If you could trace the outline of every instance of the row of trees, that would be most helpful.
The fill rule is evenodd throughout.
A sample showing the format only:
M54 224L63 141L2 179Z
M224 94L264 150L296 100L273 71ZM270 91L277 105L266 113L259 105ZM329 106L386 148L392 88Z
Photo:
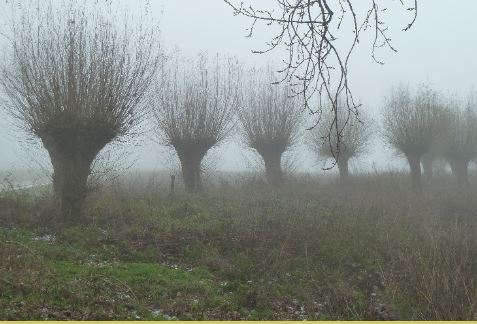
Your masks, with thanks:
M235 122L239 122L243 142L263 159L268 181L274 185L280 185L283 176L282 165L282 155L297 142L303 119L300 105L290 92L288 86L272 84L277 78L270 68L243 72L239 63L231 59L221 60L217 56L213 62L209 62L204 54L196 61L183 62L177 61L169 66L162 74L162 80L157 90L157 99L152 106L159 138L167 145L174 149L180 161L185 186L188 191L196 191L201 189L201 167L203 159L209 150L222 142L233 133ZM246 79L246 85L242 84Z
M25 131L39 139L49 154L53 169L53 187L61 209L65 217L77 218L81 213L88 190L88 181L94 160L106 145L136 132L143 121L152 113L159 136L166 144L174 148L180 161L185 185L189 191L201 190L201 162L210 149L224 140L232 131L235 119L242 121L246 142L264 158L268 178L275 184L281 180L281 156L292 144L299 130L300 108L296 101L288 98L290 93L287 87L271 87L272 78L269 71L249 71L249 76L257 79L244 89L242 67L234 59L209 61L204 54L197 61L184 62L179 59L166 59L160 49L158 38L153 27L117 18L110 2L92 7L72 1L32 9L28 4L19 4L9 39L11 47L2 67L0 80L5 100L3 105Z
M201 189L201 168L202 162L208 151L225 140L233 131L234 122L238 121L242 142L260 156L265 168L266 179L272 186L279 186L283 180L282 157L298 143L304 129L303 106L285 84L275 84L277 76L271 68L249 70L244 77L238 62L231 60L220 61L218 57L210 64L206 56L201 55L198 62L191 61L172 64L162 75L162 81L157 90L158 101L154 101L153 108L158 134L163 143L174 149L180 161L184 183L188 191L196 191ZM311 150L320 157L334 158L337 162L341 178L344 182L348 177L348 160L364 152L368 145L372 134L368 118L349 113L343 101L339 101L337 119L330 102L318 125L309 131L306 137L306 142ZM335 151L339 147L338 155Z
M401 85L392 91L390 96L386 100L383 117L383 132L386 139L397 151L405 155L410 168L413 188L418 191L422 191L421 168L422 163L426 177L432 176L433 163L438 159L446 160L457 179L458 184L462 186L468 184L468 166L471 161L477 158L477 102L472 92L466 100L460 100L455 97L446 97L423 84L414 93L407 87Z
M283 179L282 155L297 143L303 129L303 107L287 84L273 84L277 77L270 68L244 72L237 60L216 58L212 61L202 54L196 62L163 57L154 29L143 25L120 24L111 10L98 10L70 1L60 8L45 6L42 10L23 8L20 19L15 20L12 30L10 56L3 66L1 80L6 100L4 106L26 131L40 139L52 161L54 189L64 216L75 218L79 217L88 189L88 180L94 159L107 144L131 134L152 114L157 133L164 143L174 149L180 161L184 183L189 191L201 190L201 162L209 150L225 140L239 121L244 143L260 155L265 165L267 179L273 185L279 185ZM426 161L442 155L448 159L460 182L466 183L467 163L477 155L474 140L476 133L472 104L462 111L449 104L443 105L440 95L429 89L420 89L415 96L405 87L394 90L387 101L384 116L384 133L388 141L406 156L410 164L414 187L420 189L420 162L429 157ZM366 151L372 134L369 118L349 108L345 96L330 101L319 117L319 123L307 133L306 143L316 154L333 158L337 163L342 180L348 177L348 160Z

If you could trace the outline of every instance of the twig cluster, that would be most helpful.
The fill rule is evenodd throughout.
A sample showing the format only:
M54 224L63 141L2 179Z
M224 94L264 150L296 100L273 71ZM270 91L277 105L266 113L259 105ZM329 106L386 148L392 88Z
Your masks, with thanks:
M256 53L264 53L269 52L279 47L283 47L287 53L280 71L282 75L281 82L287 82L292 86L292 95L301 97L307 110L312 114L318 115L315 125L320 122L323 109L331 101L330 107L335 119L338 118L338 97L344 98L342 107L357 116L359 105L353 97L349 80L349 61L352 53L358 44L362 33L369 30L373 32L372 50L371 56L377 63L384 64L377 58L376 51L381 48L387 48L394 52L398 51L393 47L389 33L389 27L382 15L391 7L385 1L371 0L367 1L367 9L362 12L356 8L356 1L346 0L331 1L327 0L276 0L277 11L269 9L258 9L255 5L238 4L232 0L224 0L232 9L235 15L240 15L251 19L252 23L248 29L248 37L252 36L256 27L259 23L277 27L277 33L267 44L265 49L252 51ZM352 36L344 50L339 47L338 30L343 29L348 20L352 27L349 32ZM403 30L408 31L415 22L417 15L417 0L411 0L411 5L402 0L399 3L402 8L413 13L413 17ZM337 140L332 151L334 158L339 152L340 137L338 133ZM344 127L339 128L334 127L339 133ZM330 146L333 139L329 138Z

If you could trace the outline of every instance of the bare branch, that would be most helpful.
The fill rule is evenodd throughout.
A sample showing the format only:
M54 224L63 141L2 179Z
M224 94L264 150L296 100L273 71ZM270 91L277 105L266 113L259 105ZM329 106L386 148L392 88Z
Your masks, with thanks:
M325 102L334 114L334 118L338 118L338 109L347 109L354 114L359 106L354 100L349 82L349 60L360 39L361 34L369 29L375 30L371 53L372 59L381 64L376 54L377 49L386 48L396 52L388 35L389 29L381 15L389 8L379 3L389 1L368 0L369 10L358 10L352 5L353 1L349 0L338 0L334 1L324 0L276 0L277 11L261 9L243 3L237 4L232 0L224 0L233 10L234 15L239 15L249 18L252 22L248 32L248 37L252 36L258 23L262 22L268 26L275 26L278 30L265 49L253 51L255 53L267 53L281 46L288 52L282 66L279 70L282 74L281 82L286 82L291 85L293 95L301 97L307 110L313 115L317 114L319 119ZM417 18L417 0L412 0L411 7L401 0L400 6L413 14L412 20L403 30L409 30ZM338 46L339 32L346 27L348 31L353 37L344 47ZM338 108L337 102L340 95L345 98L343 108ZM335 153L339 153L339 140L336 144ZM346 21L351 27L343 26Z

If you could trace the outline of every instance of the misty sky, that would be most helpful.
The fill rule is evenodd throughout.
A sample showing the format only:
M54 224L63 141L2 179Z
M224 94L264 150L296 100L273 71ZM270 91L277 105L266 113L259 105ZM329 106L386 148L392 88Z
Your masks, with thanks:
M401 31L410 17L409 13L403 10L389 12L386 17L392 29L390 33L394 45L400 52L380 51L380 58L385 61L385 65L375 64L370 55L371 48L369 35L362 38L360 45L353 55L350 65L350 76L353 93L374 118L378 117L384 97L392 87L400 82L408 83L412 86L424 82L429 82L436 90L454 93L464 96L477 84L477 65L474 59L477 48L477 42L475 37L477 5L475 0L448 1L444 0L419 0L418 20L409 32ZM280 50L266 55L252 54L250 50L263 48L265 43L273 34L272 29L258 28L253 38L245 38L249 20L242 17L234 17L230 8L222 0L150 0L152 14L157 18L161 31L162 46L168 51L178 46L185 57L195 57L199 51L206 50L211 54L218 53L235 56L247 66L259 66L279 61L284 53ZM19 132L3 121L0 132L0 169L18 169L35 167L35 160L47 161L45 152L40 149L32 149L29 145L17 143L21 137ZM174 161L169 152L150 140L151 135L141 139L139 147L122 149L132 152L129 156L137 168L170 169ZM215 166L222 170L244 170L253 167L255 159L238 143L238 139L233 138L211 154ZM401 159L390 150L384 149L381 141L377 140L369 154L362 156L352 167L368 170L374 162L378 168L402 167ZM298 169L305 171L319 170L322 165L309 152L295 152ZM354 6L369 6L369 1L358 0ZM254 3L264 6L271 1L254 1Z

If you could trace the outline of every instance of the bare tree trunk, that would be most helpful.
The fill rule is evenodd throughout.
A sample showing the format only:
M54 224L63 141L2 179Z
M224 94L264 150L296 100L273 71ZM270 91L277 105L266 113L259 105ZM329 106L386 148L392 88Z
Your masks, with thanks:
M82 211L88 191L87 181L90 173L91 162L76 158L67 158L56 156L51 158L54 170L53 179L53 185L55 193L59 200L60 208L63 215L66 219L75 221L81 218Z
M95 158L108 141L102 137L95 137L92 131L88 132L91 137L86 141L81 138L81 134L71 133L69 129L59 131L53 136L46 132L42 135L41 139L49 154L53 168L53 185L56 198L58 201L62 215L69 221L77 221L81 219L83 208L88 191L88 178L91 172L92 163Z
M349 159L348 157L344 157L338 156L338 160L337 162L340 178L341 181L343 182L347 182L349 179Z
M210 148L214 146L215 142L208 142L201 139L197 139L193 140L187 140L179 141L174 146L175 149L181 163L182 175L186 191L190 193L197 192L202 190L201 171L201 163Z
M201 164L202 158L198 158L189 158L188 159L184 158L181 159L181 164L183 179L186 189L189 193L201 191L202 190L201 175Z
M87 181L91 171L92 158L77 152L61 150L50 142L45 145L49 153L53 168L53 186L55 194L57 200L62 214L64 218L70 221L75 221L80 220L83 207L88 191Z
M425 180L428 181L432 178L433 174L433 162L432 157L427 154L425 154L421 159L423 170Z
M415 192L422 192L421 167L420 162L420 159L421 161L419 154L406 154L406 157L408 161L410 168L411 173L412 187Z
M283 174L281 166L281 158L282 154L274 153L276 154L261 154L264 161L267 181L274 186L278 186L282 183L283 179Z

